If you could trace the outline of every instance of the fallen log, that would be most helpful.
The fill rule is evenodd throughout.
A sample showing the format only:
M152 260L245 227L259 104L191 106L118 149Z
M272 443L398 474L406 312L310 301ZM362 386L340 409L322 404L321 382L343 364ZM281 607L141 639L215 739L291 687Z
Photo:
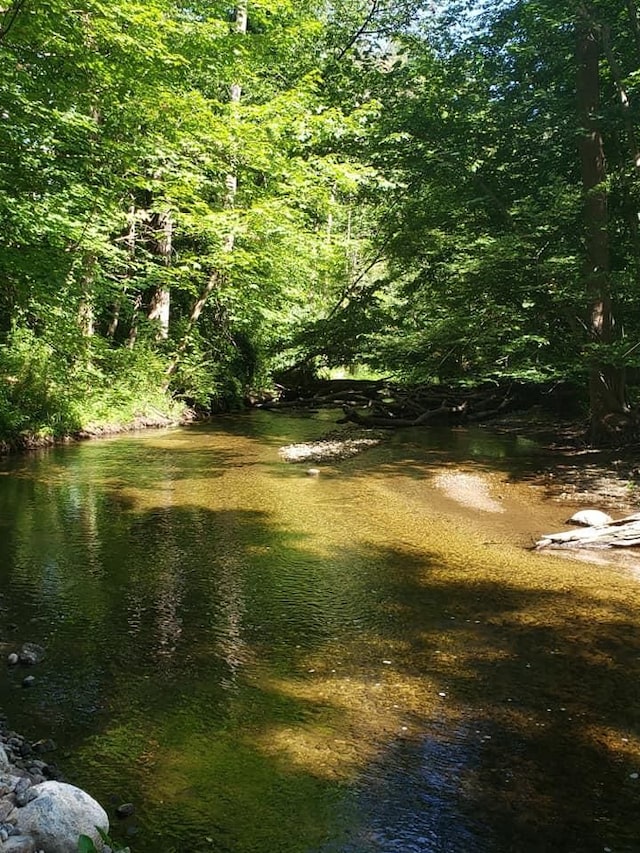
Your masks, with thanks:
M532 546L536 550L547 548L592 548L635 547L640 546L640 513L636 513L606 524L581 528L555 533L545 534Z
M400 427L412 427L421 426L429 421L440 417L447 418L463 416L466 412L466 403L455 406L449 406L442 404L438 408L425 411L413 419L400 417L374 415L363 415L357 410L347 406L344 407L345 416L338 423L352 422L361 426L393 429Z
M457 423L464 419L470 422L487 421L519 407L526 407L539 398L539 389L518 383L485 383L474 388L439 385L404 386L385 380L314 380L295 387L278 384L279 397L258 404L264 409L313 409L323 407L342 407L346 413L339 423L351 422L360 426L389 429L421 426L437 421Z

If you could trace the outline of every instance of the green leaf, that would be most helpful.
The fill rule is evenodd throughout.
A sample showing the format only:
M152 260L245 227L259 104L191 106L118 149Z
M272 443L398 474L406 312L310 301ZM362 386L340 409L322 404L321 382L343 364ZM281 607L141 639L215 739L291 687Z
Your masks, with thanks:
M83 834L79 836L78 843L78 848L77 846L78 853L98 853L97 849L92 839L88 836Z

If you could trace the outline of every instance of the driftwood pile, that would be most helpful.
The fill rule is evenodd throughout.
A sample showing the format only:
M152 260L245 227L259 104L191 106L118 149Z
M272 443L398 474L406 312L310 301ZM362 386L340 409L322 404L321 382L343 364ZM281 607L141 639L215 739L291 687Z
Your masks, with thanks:
M414 427L434 423L449 423L486 421L517 409L527 408L539 401L540 389L521 383L487 384L471 389L437 386L403 386L382 380L346 380L318 380L302 386L290 385L279 385L279 398L260 404L263 408L278 409L317 409L323 407L342 407L345 416L338 422L355 424L365 427L389 429L401 427Z

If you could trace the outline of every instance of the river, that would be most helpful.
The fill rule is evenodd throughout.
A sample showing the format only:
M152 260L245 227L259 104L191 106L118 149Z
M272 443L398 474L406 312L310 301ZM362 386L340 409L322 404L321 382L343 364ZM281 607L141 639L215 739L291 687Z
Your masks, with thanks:
M326 415L312 418L256 412L203 425L70 445L2 461L0 465L0 647L6 653L31 640L48 651L31 690L21 687L24 669L0 667L0 703L14 728L33 738L52 737L59 747L52 757L67 777L102 802L112 818L113 835L137 853L579 853L640 852L640 589L634 569L607 563L591 564L526 550L542 533L560 528L571 509L546 499L534 476L548 462L529 441L480 429L408 431L351 460L323 465L317 478L279 460L279 446L318 436L330 426ZM118 822L114 806L131 801L136 814Z

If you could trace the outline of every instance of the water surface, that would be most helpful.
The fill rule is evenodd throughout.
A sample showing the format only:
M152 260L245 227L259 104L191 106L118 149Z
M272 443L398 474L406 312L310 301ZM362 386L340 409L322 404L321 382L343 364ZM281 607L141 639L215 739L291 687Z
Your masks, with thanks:
M0 703L14 727L33 737L52 736L60 746L54 758L69 779L87 789L110 809L131 800L137 814L112 829L138 853L421 853L500 853L504 851L640 851L640 589L633 571L613 565L587 565L525 550L542 533L559 527L569 512L530 487L531 473L542 463L532 443L475 429L410 431L353 460L324 466L318 479L278 460L278 446L321 434L330 424L314 419L255 413L203 426L96 441L5 461L0 469L0 641L7 652L30 640L48 649L31 691L20 688L24 671L8 668L0 673Z

